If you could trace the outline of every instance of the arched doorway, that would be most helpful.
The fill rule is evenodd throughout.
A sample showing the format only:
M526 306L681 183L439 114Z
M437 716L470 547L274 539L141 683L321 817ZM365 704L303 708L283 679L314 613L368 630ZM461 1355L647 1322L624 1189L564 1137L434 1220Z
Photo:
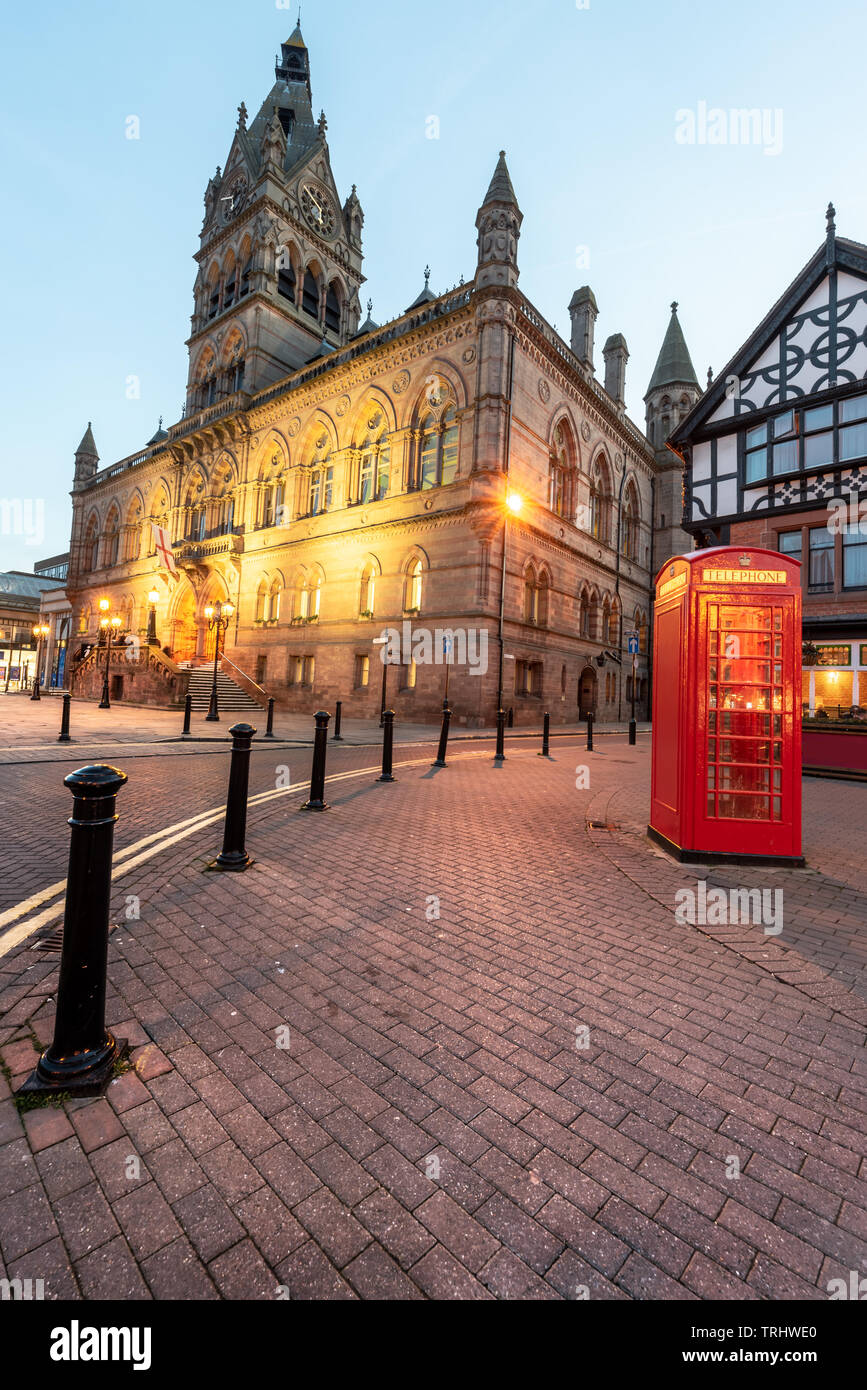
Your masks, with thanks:
M198 638L197 605L195 592L189 582L185 582L180 592L174 608L170 640L173 660L178 664L195 660L198 653Z
M598 687L597 673L590 667L585 667L579 679L578 698L580 717L584 718L590 713L596 714Z

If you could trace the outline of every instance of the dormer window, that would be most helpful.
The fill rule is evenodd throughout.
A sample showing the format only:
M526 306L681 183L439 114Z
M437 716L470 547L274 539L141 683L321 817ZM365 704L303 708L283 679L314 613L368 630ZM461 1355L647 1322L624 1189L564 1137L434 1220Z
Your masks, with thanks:
M290 144L296 121L295 111L281 108L279 112L279 118L288 143ZM298 60L290 58L290 66L298 66Z

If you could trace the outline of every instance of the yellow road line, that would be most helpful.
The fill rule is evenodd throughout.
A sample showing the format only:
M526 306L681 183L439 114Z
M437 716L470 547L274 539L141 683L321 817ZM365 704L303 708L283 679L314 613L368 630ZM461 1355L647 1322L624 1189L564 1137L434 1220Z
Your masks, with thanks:
M0 959L40 928L63 915L65 903L63 895L67 881L63 879L0 914L0 928L14 921L20 923L0 937ZM112 879L117 878L151 859L163 850L167 849L222 819L227 808L223 805L150 835L119 851L113 858ZM254 808L282 797L309 790L309 782L282 788L274 788L249 798L248 807ZM327 779L326 785L371 775L378 766L338 773ZM453 761L477 759L490 756L489 752L475 752L454 756ZM395 771L425 765L427 758L395 764ZM51 904L35 917L19 921L44 904Z

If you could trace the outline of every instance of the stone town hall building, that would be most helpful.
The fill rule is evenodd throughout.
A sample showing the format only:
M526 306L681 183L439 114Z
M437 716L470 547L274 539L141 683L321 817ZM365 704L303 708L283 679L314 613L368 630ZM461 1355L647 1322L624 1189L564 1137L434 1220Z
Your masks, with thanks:
M542 708L563 723L592 707L600 720L625 717L632 686L627 634L640 631L639 714L647 713L651 575L667 557L653 541L661 490L674 475L660 464L660 429L679 418L666 393L666 343L647 400L653 446L624 413L625 339L618 333L604 345L604 388L594 372L595 298L586 286L571 298L571 349L519 289L518 245L523 220L503 154L477 216L478 258L474 280L442 295L426 288L401 317L383 327L361 317L363 213L355 188L343 203L332 177L324 116L313 118L308 51L297 28L277 59L276 83L252 124L243 105L227 162L208 183L195 289L185 416L134 456L101 470L90 426L76 453L68 591L74 614L74 689L94 695L100 683L99 600L108 598L126 639L112 666L114 693L136 702L175 703L185 694L190 666L204 665L214 647L204 609L218 601L234 605L224 670L252 694L258 685L285 707L309 712L342 699L348 715L370 716L379 710L382 666L376 641L388 629L431 634L431 641L403 648L401 665L389 674L389 700L404 721L430 721L442 707L444 676L436 630L469 634L468 664L452 666L450 693L457 720L472 725L492 722L496 710L502 633L506 705L519 723L539 720ZM673 372L681 415L700 393L684 346ZM176 575L157 554L154 522L172 538ZM157 646L148 646L149 593L155 588ZM524 502L517 516L506 505L512 492Z

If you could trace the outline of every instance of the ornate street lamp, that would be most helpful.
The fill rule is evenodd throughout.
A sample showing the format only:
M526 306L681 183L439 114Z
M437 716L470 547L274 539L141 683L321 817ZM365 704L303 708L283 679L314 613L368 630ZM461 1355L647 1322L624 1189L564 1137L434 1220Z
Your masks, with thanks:
M38 701L41 697L40 690L43 643L50 634L50 627L45 624L36 624L33 629L33 633L37 640L37 648L36 671L33 694L30 699Z
M212 689L209 713L206 722L220 722L218 706L218 691L217 678L221 652L221 644L225 634L228 630L235 611L233 605L219 602L214 606L210 606L205 609L205 616L208 622L209 631L215 631L215 652Z
M148 595L149 609L147 640L148 646L159 646L159 642L156 630L156 607L159 601L160 597L159 591L152 589Z
M118 635L123 623L119 616L109 618L111 604L109 599L102 599L99 603L99 609L103 615L100 621L100 627L105 637L106 657L102 696L99 709L111 709L109 690L109 682L111 653L114 636Z
M520 494L507 490L504 505L503 520L502 570L499 621L499 669L497 710L501 711L503 707L504 691L504 635L505 601L507 576L508 528L510 516L518 516L523 509L524 499Z

